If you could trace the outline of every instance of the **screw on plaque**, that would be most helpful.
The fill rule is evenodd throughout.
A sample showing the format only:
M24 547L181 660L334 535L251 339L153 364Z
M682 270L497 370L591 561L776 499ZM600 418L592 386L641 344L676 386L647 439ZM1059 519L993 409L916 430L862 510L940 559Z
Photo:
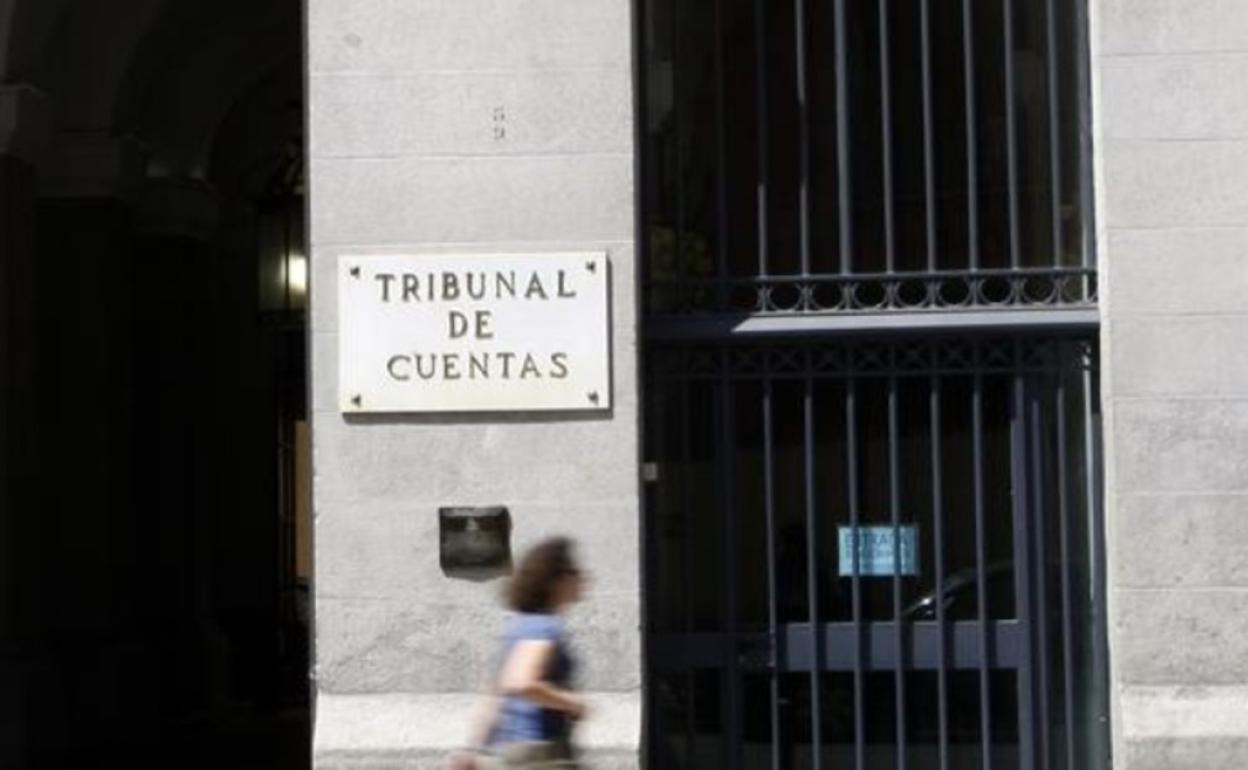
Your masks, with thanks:
M356 408L362 407L362 395L357 394L352 396L351 402Z
M597 391L594 391L587 394L589 400L596 405L599 403L599 395Z
M359 278L361 273L359 265L350 267L349 272L351 276L355 278Z
M596 269L597 265L596 261L590 261L586 263L586 269L592 273L596 273Z

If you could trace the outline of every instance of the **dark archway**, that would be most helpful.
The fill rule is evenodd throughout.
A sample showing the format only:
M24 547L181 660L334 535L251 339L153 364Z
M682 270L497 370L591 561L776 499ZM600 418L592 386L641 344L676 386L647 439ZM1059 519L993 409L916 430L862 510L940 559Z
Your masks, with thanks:
M4 372L0 520L0 766L17 768L162 767L309 767L309 551L302 211L302 27L299 0L139 0L121 5L103 0L0 0L0 363Z

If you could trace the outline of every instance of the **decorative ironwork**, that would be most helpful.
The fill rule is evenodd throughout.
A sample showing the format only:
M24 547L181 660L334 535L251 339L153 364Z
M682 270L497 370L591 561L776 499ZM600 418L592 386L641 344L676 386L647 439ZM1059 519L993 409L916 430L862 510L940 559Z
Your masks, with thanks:
M784 379L814 377L919 376L1086 370L1096 370L1097 354L1095 341L1079 336L1041 337L1030 335L984 338L953 337L937 341L876 341L824 340L813 342L725 345L714 349L698 344L658 346L650 351L649 363L651 380L712 379L727 376L736 379Z
M654 282L650 288L650 317L700 314L795 315L815 313L863 313L1034 308L1096 308L1097 299L1096 270L1089 268L1033 268L1010 270L944 271L940 272L790 276L761 276L720 280L713 278L690 278Z

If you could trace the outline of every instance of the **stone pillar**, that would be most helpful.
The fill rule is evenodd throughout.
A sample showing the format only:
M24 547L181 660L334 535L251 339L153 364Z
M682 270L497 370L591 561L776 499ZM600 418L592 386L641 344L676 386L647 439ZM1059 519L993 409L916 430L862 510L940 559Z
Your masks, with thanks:
M33 690L39 709L37 740L50 752L101 745L144 745L160 716L183 716L219 705L227 682L223 639L213 624L209 592L213 551L211 495L224 481L195 476L207 454L196 442L206 424L211 389L203 385L196 341L213 333L198 296L216 299L199 270L213 275L198 198L176 187L146 188L144 147L132 139L82 133L60 135L40 172L37 269L28 288L36 309L35 394L31 411L39 420L34 442L26 450L38 468L30 516L33 559L24 578L38 606L39 652L54 681Z
M231 366L247 364L244 349L228 357L221 352L229 339L222 327L225 317L248 314L249 307L227 293L228 259L213 242L221 211L221 197L211 185L194 179L148 179L135 198L135 239L130 274L133 401L131 405L135 463L133 521L135 570L128 576L128 589L142 609L136 626L154 631L162 658L163 691L187 711L205 713L222 705L229 689L227 642L214 618L213 587L220 532L228 532L236 516L263 516L263 506L255 503L245 511L225 511L221 498L244 483L232 473L228 458L250 456L256 442L243 435L227 435L238 415L227 414L234 391L223 386Z
M39 169L38 256L27 290L34 308L36 332L32 345L36 388L30 408L38 423L26 451L37 469L30 504L29 565L24 568L32 600L36 603L39 638L36 650L48 677L30 690L35 716L30 740L39 744L40 761L77 761L61 753L100 743L127 724L116 717L148 700L145 685L155 679L137 675L152 652L140 646L141 634L131 632L127 571L134 562L132 514L131 353L130 305L133 228L128 194L142 178L143 156L137 144L97 134L53 135L52 149Z
M39 258L31 288L37 308L38 337L35 348L38 389L34 403L41 415L35 450L40 469L38 504L43 520L44 575L40 615L45 632L53 634L105 633L117 624L124 582L113 561L127 543L130 494L130 320L133 234L132 193L142 180L142 150L134 143L94 134L61 135L41 170L38 214Z
M1248 329L1248 81L1248 5L1232 0L1097 0L1093 5L1101 269L1103 281L1108 546L1116 768L1131 770L1190 770L1243 766L1248 749L1248 497L1248 360L1243 348Z
M28 713L25 704L30 681L34 679L27 643L33 636L37 604L27 589L31 576L24 573L31 547L31 500L35 490L34 475L37 469L29 451L37 426L32 405L36 389L34 377L35 324L32 286L36 247L35 227L38 165L44 157L49 126L48 103L41 93L29 86L0 86L0 370L5 384L0 402L0 766L22 767L27 758Z
M505 4L486 0L312 0L308 5L312 293L312 346L316 609L316 767L433 767L466 737L465 715L495 666L502 611L499 581L472 582L445 576L439 568L437 514L439 506L501 504L510 507L516 552L545 536L563 532L577 538L594 587L570 623L595 711L581 737L596 765L636 767L639 761L641 680L639 493L631 3L627 0L530 0ZM336 409L337 352L336 258L344 254L440 252L449 254L558 251L605 249L612 263L614 409L604 415L389 416L347 420Z

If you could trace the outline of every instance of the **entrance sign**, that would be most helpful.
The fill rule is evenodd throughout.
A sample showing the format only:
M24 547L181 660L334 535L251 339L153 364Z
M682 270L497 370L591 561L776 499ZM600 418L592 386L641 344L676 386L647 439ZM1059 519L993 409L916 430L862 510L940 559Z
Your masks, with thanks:
M917 527L913 525L902 525L896 528L890 525L880 526L857 526L858 564L858 575L868 577L917 576L919 572L917 540ZM838 526L839 576L850 577L854 575L854 527Z
M342 256L338 262L339 335L339 405L343 412L450 412L608 409L611 405L608 302L609 264L604 252L477 255L449 254Z

